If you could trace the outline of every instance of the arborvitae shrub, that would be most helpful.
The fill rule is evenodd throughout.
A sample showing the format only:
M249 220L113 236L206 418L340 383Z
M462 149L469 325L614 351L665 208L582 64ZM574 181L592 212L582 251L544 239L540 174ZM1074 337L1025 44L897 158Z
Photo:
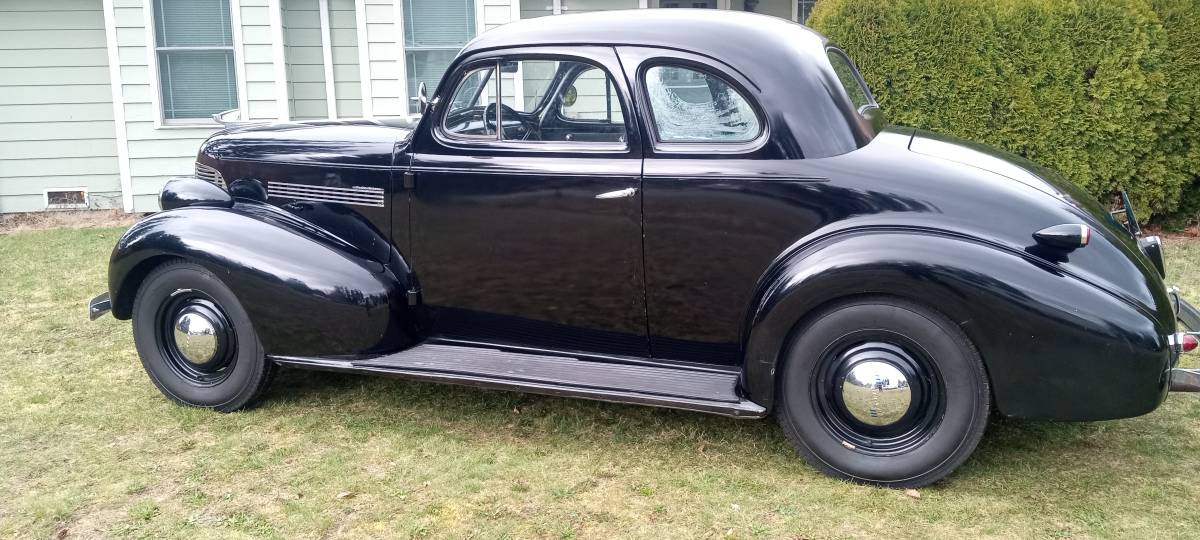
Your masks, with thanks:
M862 0L820 0L809 22L853 56L892 123L924 128L995 145L1051 167L1099 198L1123 188L1129 191L1142 215L1174 216L1166 222L1177 223L1200 216L1200 128L1200 0Z

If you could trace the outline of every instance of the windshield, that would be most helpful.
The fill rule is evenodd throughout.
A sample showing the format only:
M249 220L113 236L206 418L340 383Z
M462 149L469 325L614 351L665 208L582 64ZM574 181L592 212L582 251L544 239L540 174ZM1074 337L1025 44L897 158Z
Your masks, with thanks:
M865 111L870 108L877 108L878 106L854 64L841 50L830 47L827 51L828 57L841 84L860 115L866 118Z

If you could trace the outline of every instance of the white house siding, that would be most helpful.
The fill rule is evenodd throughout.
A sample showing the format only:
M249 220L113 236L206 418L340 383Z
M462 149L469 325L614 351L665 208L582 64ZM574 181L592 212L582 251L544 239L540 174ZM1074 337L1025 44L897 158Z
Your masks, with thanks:
M36 211L45 209L44 189L87 188L92 207L121 207L121 190L104 21L101 0L1 0L0 5L0 212Z
M482 17L477 26L483 31L490 30L496 27L515 21L519 15L521 9L514 4L517 0L479 0L482 9L476 9L477 16Z
M367 48L367 66L366 71L368 83L363 85L364 93L370 101L370 114L374 116L405 116L407 112L402 72L404 64L402 54L403 37L401 33L402 25L398 24L397 0L358 0L364 16Z
M354 0L329 0L329 19L333 69L337 116L341 118L356 118L362 116L361 91L357 29Z
M297 120L329 118L327 106L321 18L318 0L282 0L285 50L290 101L289 106L291 118Z
M163 122L150 0L0 0L0 212L35 211L45 208L44 189L87 189L94 207L119 207L138 212L157 211L157 195L167 177L193 173L194 156L201 142L219 128L216 124L184 125ZM229 0L239 104L243 119L255 121L326 118L332 108L339 118L407 116L409 110L402 14L406 0ZM518 19L599 10L659 6L659 0L473 0L477 34ZM604 110L603 83L598 79L580 83L576 113L596 117ZM531 72L504 78L506 101L536 91L544 75ZM758 11L795 18L799 10L792 0L758 0ZM745 9L742 0L706 0L724 9ZM328 21L328 35L322 27L322 20Z
M243 47L240 60L244 65L244 74L247 105L246 118L253 120L268 120L286 117L286 111L280 111L276 81L275 50L271 25L271 10L268 0L240 0L241 35Z
M153 26L149 17L149 0L113 0L115 31L119 58L124 120L127 138L130 180L131 211L146 212L158 210L157 195L167 177L192 173L195 154L200 143L214 131L215 127L159 127L161 115L158 93L155 61Z

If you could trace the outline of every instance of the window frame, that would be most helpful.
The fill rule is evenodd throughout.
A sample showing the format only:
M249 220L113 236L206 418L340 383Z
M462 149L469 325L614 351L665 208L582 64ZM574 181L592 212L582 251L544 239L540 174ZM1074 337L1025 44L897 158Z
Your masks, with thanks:
M150 79L152 93L151 97L152 105L155 110L154 125L155 129L181 129L203 127L219 127L223 125L210 116L205 118L166 118L165 101L162 91L164 87L159 57L161 51L199 51L226 50L230 52L233 60L235 99L235 108L240 110L243 117L247 114L245 107L245 84L242 64L240 31L240 14L236 13L235 1L231 0L227 2L231 42L230 46L174 47L159 47L158 42L158 0L144 0L143 6L145 30L148 43L146 47L149 59L148 67L152 72Z
M447 138L468 141L502 141L501 137L500 112L497 107L496 134L492 135L473 135L451 132L446 124L455 97L465 81L472 73L490 68L492 70L484 84L477 89L473 101L477 101L488 84L494 84L498 103L502 102L502 75L500 75L500 59L495 59L464 64L460 70L456 70L457 76L443 108L438 114L437 131L444 134Z
M655 153L670 154L749 154L762 148L770 138L770 122L759 101L739 79L709 63L690 58L675 56L653 56L641 62L638 67L636 76L638 97L644 105L642 116L651 145ZM665 141L661 139L649 95L647 83L647 72L654 67L681 67L703 73L708 76L715 77L738 92L746 101L756 116L759 124L759 133L752 139L745 141Z
M861 106L856 106L837 74L836 67L832 67L832 61L830 64L834 71L835 75L839 80L839 84L843 87L843 91L847 93L847 97L856 108L856 112L862 117L868 109L880 109L876 99L857 66L849 56L843 50L835 46L831 45L826 47L826 54L837 56L846 62L847 66L851 68L851 73L859 87L867 99L867 103Z
M490 51L452 66L448 76L441 86L447 87L445 103L432 112L436 117L432 131L435 140L444 147L462 149L480 149L540 153L567 153L629 155L637 150L637 128L629 123L634 119L628 107L629 98L623 96L616 78L602 59L588 55L523 47L521 48ZM467 74L487 64L495 64L496 74L501 74L500 65L505 62L514 61L519 62L529 60L569 61L585 64L600 69L610 80L621 106L624 122L625 142L504 140L501 132L494 136L464 136L448 132L445 128L445 120L450 111L449 104ZM497 77L499 103L503 101L503 82L502 75ZM546 105L547 94L534 110L542 110ZM500 112L498 107L497 116L498 133ZM557 110L548 112L557 115ZM439 95L436 100L442 101Z

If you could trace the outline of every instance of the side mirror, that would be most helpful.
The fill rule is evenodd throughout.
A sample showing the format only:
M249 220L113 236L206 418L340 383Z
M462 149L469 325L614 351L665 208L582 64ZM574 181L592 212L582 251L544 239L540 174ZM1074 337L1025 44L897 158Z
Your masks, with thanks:
M418 83L416 100L417 100L420 106L420 110L423 115L426 112L429 106L429 100L427 94L427 87L424 81Z

